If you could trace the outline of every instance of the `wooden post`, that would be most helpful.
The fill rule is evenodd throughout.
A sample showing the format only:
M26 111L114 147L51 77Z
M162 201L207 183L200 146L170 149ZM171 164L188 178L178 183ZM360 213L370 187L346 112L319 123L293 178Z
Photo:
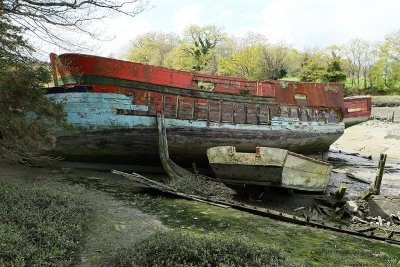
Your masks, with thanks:
M244 124L247 124L247 120L248 108L246 104L244 104Z
M380 188L383 175L387 154L380 154L380 157L376 174L374 185L375 194L378 195L380 194Z
M233 101L232 103L232 123L235 124L235 119L236 105Z
M209 123L210 119L210 110L209 101L208 98L206 104L207 102L207 120Z
M335 193L336 198L341 199L342 199L346 191L347 186L346 184L342 182L342 184L341 182Z
M175 116L178 120L179 117L180 105L180 95L178 95L176 101L176 105Z
M191 115L192 118L190 119L194 120L195 116L196 103L194 98L193 100L192 105L192 115L191 113L192 117Z
M151 113L150 112L151 100L151 95L149 91L148 93L148 100L147 98L148 104L147 102L148 107L147 114Z
M394 111L392 114L391 122L394 122Z
M268 109L268 123L270 123L272 119L271 112L271 107L266 108Z
M162 108L163 114L165 110L164 111L165 105L165 96L166 95L162 94Z
M196 175L199 173L197 169L196 164L194 161L192 164L193 173Z
M260 111L261 113L260 105L258 104L256 104L256 114L257 124L260 124Z
M219 121L221 124L222 120L222 100L219 100Z

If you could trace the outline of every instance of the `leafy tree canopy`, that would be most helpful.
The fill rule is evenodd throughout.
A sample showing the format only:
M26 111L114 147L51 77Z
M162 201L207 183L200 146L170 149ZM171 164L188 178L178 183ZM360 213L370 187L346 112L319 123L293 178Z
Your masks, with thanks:
M143 1L75 0L56 1L48 0L5 0L0 2L0 139L0 155L25 164L34 161L51 159L42 152L53 144L54 138L54 129L63 124L65 115L61 105L53 102L48 99L40 88L51 80L48 65L35 59L32 55L39 47L31 47L23 36L34 36L48 43L54 44L69 49L79 48L79 43L61 35L60 32L66 32L75 31L94 36L94 32L87 30L90 22L121 13L132 16L144 9ZM134 8L126 9L130 5L134 5Z
M210 25L206 26L200 26L192 25L185 29L184 34L187 39L189 39L190 46L185 51L195 59L195 65L191 68L195 71L199 71L205 68L207 64L210 59L212 53L212 49L225 38L225 34L222 31L222 29L215 26Z
M106 18L122 14L129 16L134 16L144 10L147 6L147 1L135 0L65 0L61 1L57 0L3 0L0 12L5 17L12 21L13 25L19 26L24 29L26 35L38 41L37 50L41 50L40 43L44 43L54 45L65 50L87 50L87 44L83 41L85 36L87 37L98 39L100 31L96 27L95 23ZM80 36L75 38L71 36Z

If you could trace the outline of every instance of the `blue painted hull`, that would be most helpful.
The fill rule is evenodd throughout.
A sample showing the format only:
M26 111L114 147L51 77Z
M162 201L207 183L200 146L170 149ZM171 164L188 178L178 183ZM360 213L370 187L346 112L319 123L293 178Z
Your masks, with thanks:
M156 116L146 115L147 105L132 105L132 98L121 94L80 92L78 93L65 93L49 94L49 97L56 101L64 103L67 114L67 121L76 128L71 131L59 133L52 152L71 160L109 162L137 164L159 164L157 141L157 127ZM199 164L207 163L206 150L212 146L232 145L236 147L238 151L249 152L254 151L256 146L267 146L281 148L300 153L308 154L327 150L331 144L343 134L344 128L344 123L305 122L290 118L273 118L270 124L237 124L225 122L215 122L170 118L165 118L171 159L181 163L188 163L195 162ZM121 114L118 110L143 112L141 115Z

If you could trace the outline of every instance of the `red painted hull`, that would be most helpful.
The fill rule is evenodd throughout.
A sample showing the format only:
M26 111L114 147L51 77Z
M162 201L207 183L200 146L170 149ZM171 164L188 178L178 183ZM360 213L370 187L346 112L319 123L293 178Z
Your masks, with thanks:
M366 121L370 118L371 114L372 107L371 102L371 97L369 96L354 96L352 97L348 97L344 98L344 118L345 126L348 127Z
M119 79L143 82L150 84L180 88L197 90L201 90L199 82L213 84L212 91L229 94L245 94L249 95L273 98L277 104L290 105L294 105L302 107L309 107L335 109L343 109L343 85L339 83L309 83L277 81L251 81L240 78L201 74L192 72L182 71L125 61L102 57L78 54L65 54L58 56L52 54L51 57L54 70L54 74L64 85L69 86L86 83L73 80L67 78L74 77L78 77L84 75L94 77L107 77ZM94 87L94 92L130 93L131 89L118 86L99 83L91 83Z

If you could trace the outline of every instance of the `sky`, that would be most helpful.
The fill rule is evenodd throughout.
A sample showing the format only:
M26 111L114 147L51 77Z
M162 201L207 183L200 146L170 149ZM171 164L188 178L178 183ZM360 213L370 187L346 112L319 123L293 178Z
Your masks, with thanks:
M204 0L200 1L188 0L150 0L150 8L133 18L125 16L104 20L101 26L106 36L111 37L111 41L102 42L100 47L92 53L104 56L123 54L136 35L151 31L162 31L182 34L184 28L192 24L199 25L214 25L223 28L227 34L235 36L242 36L248 31L264 34L270 43L283 41L298 49L306 47L323 47L334 44L344 44L354 37L374 41L383 41L384 36L400 29L400 0L394 0Z

